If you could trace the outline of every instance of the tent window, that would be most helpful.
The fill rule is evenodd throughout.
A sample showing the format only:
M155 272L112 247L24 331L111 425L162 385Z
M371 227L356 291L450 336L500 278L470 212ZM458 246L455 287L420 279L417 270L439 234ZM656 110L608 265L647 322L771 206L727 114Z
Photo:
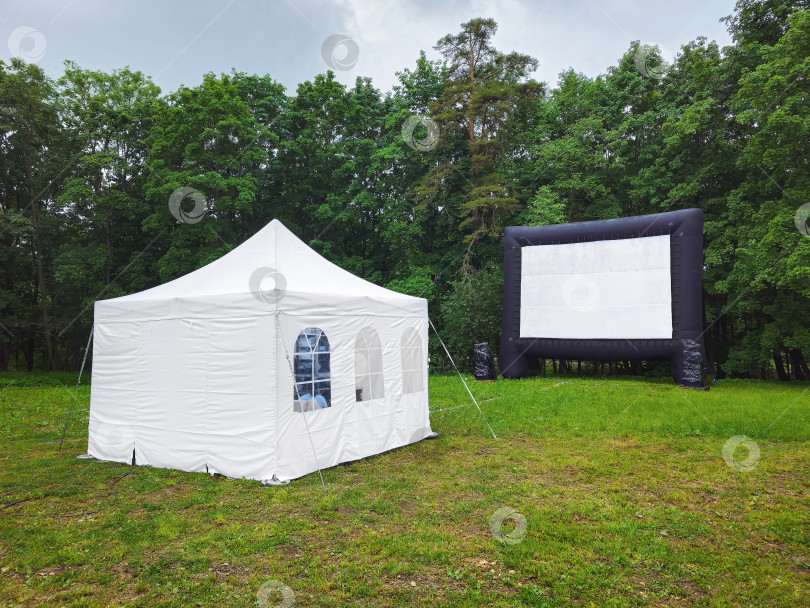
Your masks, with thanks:
M414 328L408 328L402 336L401 351L402 362L403 392L408 393L420 392L424 390L424 371L423 366L422 343L420 337Z
M327 337L320 328L310 327L303 330L296 339L294 358L295 393L294 411L302 412L331 407L330 347Z
M355 345L355 388L357 401L368 401L384 397L384 389L382 355L381 343L377 333L372 327L365 327L357 334Z

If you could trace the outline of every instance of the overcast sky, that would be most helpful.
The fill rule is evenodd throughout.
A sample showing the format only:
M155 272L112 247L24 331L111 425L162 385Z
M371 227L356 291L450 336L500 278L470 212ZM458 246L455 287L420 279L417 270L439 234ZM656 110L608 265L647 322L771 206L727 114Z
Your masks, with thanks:
M541 62L534 78L554 84L560 71L570 67L594 77L616 64L633 39L662 47L665 56L675 54L680 46L702 35L725 46L731 41L720 18L733 12L734 0L597 0L465 0L127 0L2 0L0 11L1 58L19 55L38 62L52 77L61 74L63 61L70 58L84 68L106 70L127 66L148 74L167 93L182 84L196 86L205 72L228 72L232 68L249 73L270 74L293 94L298 84L328 70L330 61L340 81L351 86L357 76L370 76L377 87L386 92L397 82L395 72L413 66L421 48L435 59L439 57L432 47L443 34L459 32L459 24L475 17L493 17L500 26L493 43L500 51L529 53ZM323 53L326 39L337 42L332 52Z

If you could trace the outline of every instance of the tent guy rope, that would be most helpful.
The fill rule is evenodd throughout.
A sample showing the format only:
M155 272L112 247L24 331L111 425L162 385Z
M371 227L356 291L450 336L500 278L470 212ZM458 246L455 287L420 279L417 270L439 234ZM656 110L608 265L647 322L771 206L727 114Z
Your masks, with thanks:
M473 395L466 382L461 374L448 350L431 320L428 318L431 327L438 338L448 358L465 387L473 402L477 408L487 426L495 439L497 439L497 436L486 418L477 401Z
M76 387L73 394L68 414L60 441L58 451L60 452L65 439L67 429L71 417L83 371L89 351L93 335L93 326L91 329L82 362L79 375L77 381Z

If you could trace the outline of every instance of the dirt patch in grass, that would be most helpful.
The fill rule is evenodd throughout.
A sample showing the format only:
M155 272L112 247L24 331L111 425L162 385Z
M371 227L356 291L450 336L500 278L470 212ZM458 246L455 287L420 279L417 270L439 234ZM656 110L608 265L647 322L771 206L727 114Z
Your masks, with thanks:
M305 553L299 547L286 544L282 544L275 547L274 546L274 550L281 555L282 559L289 560L297 560L301 558Z
M223 563L216 564L209 568L209 572L212 572L219 576L234 578L238 580L247 580L250 575L250 570L247 568L239 565L226 562L221 562Z
M41 569L35 575L43 577L54 576L70 570L72 569L70 567L60 566L52 566Z

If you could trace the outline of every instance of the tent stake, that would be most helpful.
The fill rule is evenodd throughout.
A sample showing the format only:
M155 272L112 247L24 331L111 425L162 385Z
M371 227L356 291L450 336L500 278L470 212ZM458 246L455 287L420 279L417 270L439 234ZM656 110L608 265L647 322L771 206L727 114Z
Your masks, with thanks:
M91 331L88 340L80 369L80 371L76 386L71 402L68 414L60 441L58 452L61 452L61 448L65 440L66 433L74 405L78 389L90 346L93 335L93 327L91 327Z
M473 402L476 406L482 418L488 427L494 438L497 439L497 436L489 423L475 398L469 388L466 382L455 364L453 359L430 318L428 318L431 327L438 338L451 363L465 387Z

